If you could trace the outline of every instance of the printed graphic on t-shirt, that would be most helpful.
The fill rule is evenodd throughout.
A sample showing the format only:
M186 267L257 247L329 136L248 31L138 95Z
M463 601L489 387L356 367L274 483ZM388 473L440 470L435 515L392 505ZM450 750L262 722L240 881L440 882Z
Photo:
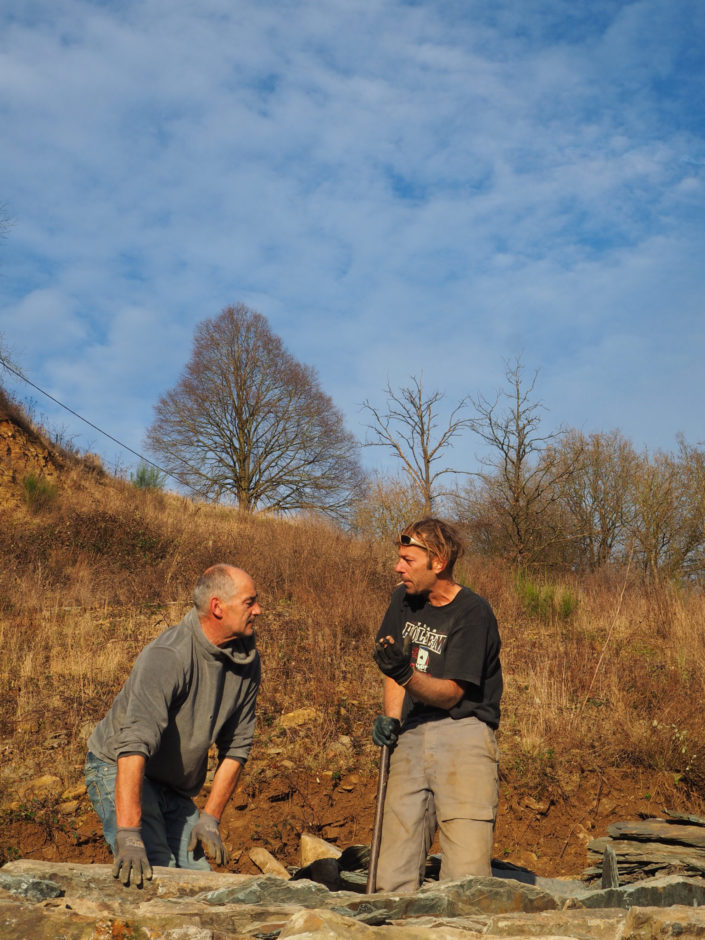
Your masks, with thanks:
M415 659L415 667L417 671L424 672L428 672L429 658L429 651L423 647L414 647L412 648L415 652L415 657L412 653L412 663Z
M429 629L424 623L407 621L404 625L402 631L402 638L411 640L412 644L424 647L435 653L440 654L447 640L447 634L438 633L435 629Z

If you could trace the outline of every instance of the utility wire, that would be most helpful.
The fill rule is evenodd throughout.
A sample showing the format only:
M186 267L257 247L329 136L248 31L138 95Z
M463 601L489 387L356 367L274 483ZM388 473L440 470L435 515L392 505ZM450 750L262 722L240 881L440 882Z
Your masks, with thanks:
M28 379L22 372L10 365L7 361L2 359L2 366L67 411L112 441L125 449L148 464L167 476L175 480L182 486L186 486L193 492L197 494L197 490L184 482L140 453L134 450L75 411Z

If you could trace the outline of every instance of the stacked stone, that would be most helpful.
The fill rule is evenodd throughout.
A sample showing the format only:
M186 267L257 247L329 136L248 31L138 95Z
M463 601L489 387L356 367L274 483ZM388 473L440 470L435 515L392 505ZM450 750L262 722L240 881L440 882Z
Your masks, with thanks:
M628 884L648 878L676 875L699 877L705 876L705 818L668 812L666 818L656 818L630 822L619 822L608 826L607 836L593 840L588 844L588 861L594 863L584 872L583 879L590 883L603 877L605 850L612 850L616 857L618 879L620 884Z

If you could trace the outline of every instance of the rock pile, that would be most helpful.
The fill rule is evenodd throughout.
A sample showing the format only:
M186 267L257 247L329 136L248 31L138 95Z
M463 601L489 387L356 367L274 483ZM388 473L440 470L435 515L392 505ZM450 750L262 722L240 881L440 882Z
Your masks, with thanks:
M64 938L70 940L93 940L112 937L159 940L280 940L309 938L359 940L435 940L439 938L581 938L585 940L648 940L705 935L705 879L676 877L641 880L638 884L604 890L590 888L581 882L539 878L522 869L498 868L493 878L470 878L448 883L428 882L414 895L402 896L383 892L367 895L357 890L332 890L310 879L269 875L254 876L155 868L153 879L141 889L126 888L112 877L110 866L19 860L0 868L0 938Z
M705 875L705 819L700 817L667 812L667 819L655 818L629 822L617 822L608 827L607 836L593 840L588 845L588 860L594 864L584 872L585 881L592 882L602 878L604 857L607 850L614 853L619 884L630 884L644 879L672 875L700 876Z

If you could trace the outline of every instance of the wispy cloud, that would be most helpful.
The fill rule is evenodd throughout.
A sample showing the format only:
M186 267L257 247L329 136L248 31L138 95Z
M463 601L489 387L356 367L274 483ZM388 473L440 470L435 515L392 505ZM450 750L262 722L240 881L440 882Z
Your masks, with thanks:
M618 426L639 445L670 446L680 429L694 439L702 436L703 381L696 366L705 354L702 300L705 63L702 48L705 8L698 0L597 0L587 5L558 0L316 2L147 0L123 3L76 0L10 0L0 11L0 116L5 133L0 158L0 201L6 201L17 223L0 248L1 329L32 378L137 449L158 396L174 383L190 352L194 324L242 300L263 312L297 358L318 368L324 388L345 411L351 430L362 435L358 404L423 370L426 383L456 396L501 385L505 359L522 352L528 367L542 369L537 389L550 409L549 420L592 429ZM457 459L472 463L473 442L468 440Z

